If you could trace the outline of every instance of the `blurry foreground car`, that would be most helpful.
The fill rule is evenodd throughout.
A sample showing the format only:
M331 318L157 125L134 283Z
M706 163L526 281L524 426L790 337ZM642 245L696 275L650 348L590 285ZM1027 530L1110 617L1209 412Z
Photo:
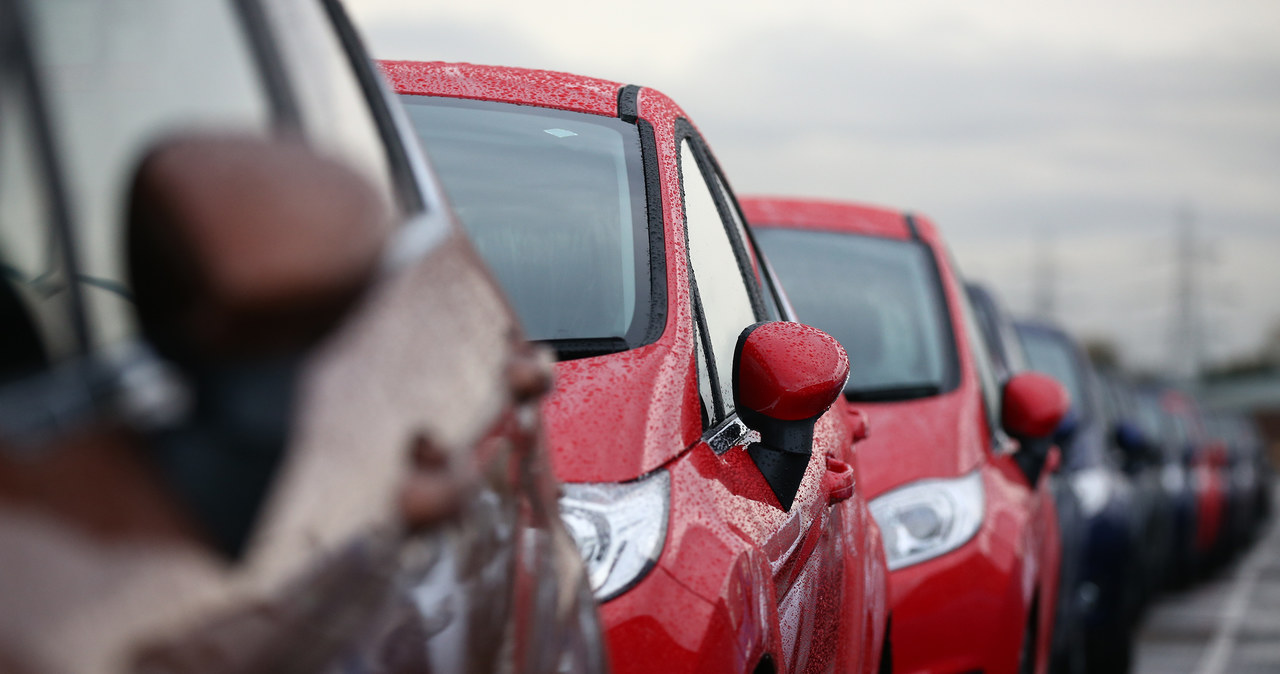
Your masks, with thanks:
M1058 580L1059 536L1053 502L1043 468L1048 459L1049 437L1068 405L1061 385L1037 373L1014 374L1002 385L998 382L958 275L935 228L927 220L884 209L847 203L788 199L744 198L743 209L802 319L835 335L848 350L853 370L844 396L868 415L874 432L858 450L858 467L884 538L889 568L895 672L1034 672L1047 667ZM1024 452L1038 456L1021 466L1017 455Z
M530 336L557 350L556 390L544 406L555 471L566 484L560 508L584 556L605 623L612 666L618 672L874 672L885 640L884 560L881 545L855 478L852 446L862 419L835 407L849 370L844 350L829 335L795 322L741 221L737 205L710 150L679 107L653 89L560 73L464 64L385 62L382 67L399 93L466 230L511 297Z
M506 302L440 200L420 154L402 143L402 112L383 87L336 2L297 0L143 0L127 3L62 0L0 0L0 461L0 671L14 674L104 672L588 672L604 668L598 622L577 551L557 515L554 484L539 442L539 394L549 386L550 362L525 344Z

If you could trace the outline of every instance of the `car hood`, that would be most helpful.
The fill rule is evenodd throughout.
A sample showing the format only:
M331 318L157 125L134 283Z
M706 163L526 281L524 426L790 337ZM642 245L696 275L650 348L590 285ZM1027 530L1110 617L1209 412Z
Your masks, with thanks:
M918 400L878 403L849 403L850 407L864 411L868 416L870 432L867 438L854 447L865 496L872 498L894 488L919 479L957 477L977 468L986 453L982 411L978 396L962 389L950 393Z
M679 354L662 342L623 352L556 363L556 387L543 404L544 421L554 469L561 482L619 482L635 479L669 462L697 442L701 434L701 416L695 366L690 353Z

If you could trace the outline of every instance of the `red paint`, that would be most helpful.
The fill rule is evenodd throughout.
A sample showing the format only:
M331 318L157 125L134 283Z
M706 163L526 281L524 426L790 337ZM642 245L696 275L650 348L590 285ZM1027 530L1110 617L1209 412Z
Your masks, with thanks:
M872 497L925 478L957 478L976 470L981 474L985 497L984 519L974 538L947 554L891 572L889 580L893 621L894 672L945 672L979 670L991 673L1016 673L1024 628L1032 619L1037 621L1036 671L1046 670L1061 547L1052 497L1046 480L1029 486L1010 454L993 450L978 377L961 309L963 290L937 230L927 218L916 216L913 221L920 240L931 248L940 273L960 365L960 384L952 391L926 398L897 402L858 402L857 407L875 423L876 433L857 445L857 466L865 495ZM902 212L842 202L768 198L742 198L742 209L753 226L824 230L859 235L906 239L912 236ZM1013 387L1025 428L1040 431L1058 409L1057 391L1032 378Z
M1005 430L1015 437L1026 438L1043 438L1053 433L1067 412L1070 404L1068 393L1062 385L1051 377L1037 372L1027 371L1013 376L1004 387L1001 418Z
M785 513L744 449L758 434L750 433L719 456L702 439L694 336L675 123L686 116L669 98L651 89L641 89L637 98L640 117L651 124L655 133L666 257L667 321L660 337L650 345L627 352L557 363L555 389L543 406L555 473L565 482L623 482L663 467L670 475L670 513L666 538L658 563L635 586L601 606L613 672L752 672L766 656L782 671L874 672L878 668L887 615L884 556L879 531L868 512L853 455L854 429L841 405L817 418L812 455L792 509ZM381 66L399 93L482 99L616 116L620 84L559 73L456 64L393 62ZM837 357L808 377L765 343L774 330L784 337L796 329L761 326L760 370L801 399L843 377ZM796 414L806 403L785 403L774 407L781 414ZM812 345L816 336L806 333L798 343Z
M824 483L829 489L829 502L834 503L851 498L855 493L854 472L852 466L831 456L826 456L827 471L824 477Z
M1164 392L1160 401L1166 411L1180 418L1187 432L1189 447L1189 470L1195 496L1196 509L1195 550L1202 558L1209 555L1218 544L1225 517L1229 478L1221 467L1226 461L1225 445L1209 436L1200 408L1193 398L1177 390L1170 389Z
M801 323L776 322L760 325L742 343L739 365L738 405L769 417L785 421L810 419L826 411L840 394L848 378L850 365L844 349L831 335Z

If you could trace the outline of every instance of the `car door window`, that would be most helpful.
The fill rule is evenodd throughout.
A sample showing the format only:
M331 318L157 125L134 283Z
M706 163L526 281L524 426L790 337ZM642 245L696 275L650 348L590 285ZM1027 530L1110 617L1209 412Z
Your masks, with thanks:
M961 317L980 386L985 415L988 423L988 431L993 446L1002 448L1007 442L1007 437L1004 433L1001 424L1002 390L989 355L991 348L983 331L979 328L976 313L967 293L962 290L958 293L962 313ZM954 258L949 258L953 274L959 275L959 268L955 265Z
M102 3L77 0L44 0L29 3L37 76L48 101L50 123L65 176L79 262L77 283L83 288L94 344L100 346L121 342L134 334L133 313L125 266L123 218L133 173L142 156L165 134L202 128L264 130L271 121L271 105L235 4L221 0L133 0L128 3Z
M690 262L703 317L715 381L722 403L716 419L722 418L733 410L732 371L737 339L742 330L758 320L729 228L721 218L712 192L705 180L691 142L687 137L681 141L681 172Z
M34 372L50 362L70 355L76 346L66 273L57 246L43 164L39 159L29 101L12 71L0 65L0 325L4 326L0 338L0 380Z

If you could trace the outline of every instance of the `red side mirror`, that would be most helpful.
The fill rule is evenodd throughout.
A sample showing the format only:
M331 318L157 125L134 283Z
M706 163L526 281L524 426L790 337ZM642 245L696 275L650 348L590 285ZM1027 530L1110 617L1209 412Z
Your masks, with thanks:
M1052 434L1068 411L1070 403L1068 394L1064 387L1053 378L1037 372L1023 372L1010 379L1005 385L1002 406L1002 425L1005 431L1015 438L1024 439L1035 439L1047 437Z
M746 329L740 337L734 375L735 401L738 411L779 421L795 421L813 419L825 412L841 394L849 374L849 364L846 352L835 338L816 328L794 322L770 322L757 324Z
M841 394L849 373L847 353L836 339L816 328L793 322L767 322L749 326L739 336L734 362L734 397L739 418L761 435L761 442L750 445L747 451L785 510L789 510L799 487L812 451L814 427L818 417L828 410Z

